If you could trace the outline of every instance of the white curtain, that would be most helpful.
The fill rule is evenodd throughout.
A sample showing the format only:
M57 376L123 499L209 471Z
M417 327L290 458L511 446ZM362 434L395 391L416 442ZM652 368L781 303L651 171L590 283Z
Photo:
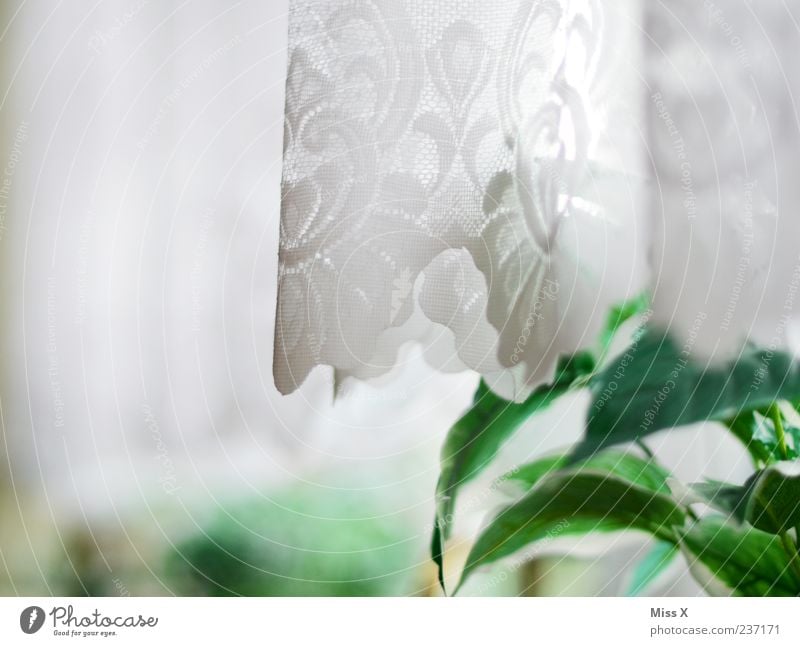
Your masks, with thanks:
M0 144L0 329L0 593L50 594L49 567L75 558L64 546L73 532L88 532L115 569L130 566L130 576L151 577L130 592L170 593L158 576L164 550L202 527L214 510L290 487L342 490L342 497L379 496L388 514L400 513L417 543L424 564L441 435L468 404L476 382L473 375L440 375L410 361L398 388L379 390L361 383L333 405L329 380L318 374L291 398L278 394L270 376L276 285L288 3L256 0L194 0L175 2L117 0L89 3L19 0L0 9Z
M652 244L656 315L662 323L672 326L694 352L712 359L735 354L747 338L765 348L798 350L797 320L800 309L797 294L800 283L800 184L796 178L800 160L800 67L796 64L800 45L800 4L793 2L704 1L678 0L648 3L647 21L648 57L649 148L654 170L649 207L655 219Z
M337 383L350 376L365 378L390 371L404 342L422 342L434 364L447 370L468 367L485 375L498 392L518 398L551 375L556 357L591 344L611 305L653 287L655 319L684 336L697 352L710 357L730 356L748 339L793 350L799 216L797 93L798 10L781 3L609 0L526 0L425 2L421 0L295 0L291 3L279 289L274 375L280 391L292 392L318 363L334 366Z

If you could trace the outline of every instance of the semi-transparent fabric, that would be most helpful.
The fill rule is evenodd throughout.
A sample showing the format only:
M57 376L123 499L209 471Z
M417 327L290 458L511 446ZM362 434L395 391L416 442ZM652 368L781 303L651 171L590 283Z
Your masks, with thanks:
M292 392L318 363L335 367L336 379L375 376L392 369L403 343L423 342L432 360L445 369L471 368L487 376L501 393L519 398L552 374L557 356L593 342L610 304L638 294L646 279L643 212L645 165L645 94L639 65L643 57L639 0L613 2L552 0L332 0L324 2L295 1L291 4L278 302L274 364L275 382L282 392Z
M765 348L797 350L796 318L800 310L800 182L797 177L800 166L800 64L800 7L798 3L725 0L699 3L693 0L651 3L647 20L650 132L655 178L650 209L656 218L653 238L655 287L654 312L657 321L668 326L681 338L686 350L707 359L724 358L737 354L748 339Z

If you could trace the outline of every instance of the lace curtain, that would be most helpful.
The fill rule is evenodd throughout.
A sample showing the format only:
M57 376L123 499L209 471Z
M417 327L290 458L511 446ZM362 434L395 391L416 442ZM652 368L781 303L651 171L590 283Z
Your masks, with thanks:
M797 217L776 218L778 201L798 204L798 182L791 180L798 141L793 92L800 80L790 55L797 50L797 18L785 7L757 7L739 0L652 2L637 0L508 0L498 1L296 0L291 4L278 302L274 363L275 382L282 393L292 392L318 363L335 367L335 380L374 377L393 368L406 341L425 343L431 361L446 370L470 368L483 374L500 394L519 399L552 374L557 356L593 344L611 305L655 287L654 316L711 353L731 352L749 337L783 346L791 336L793 309L779 333L773 328L798 258L788 247L797 229ZM750 249L747 265L740 261L745 243Z

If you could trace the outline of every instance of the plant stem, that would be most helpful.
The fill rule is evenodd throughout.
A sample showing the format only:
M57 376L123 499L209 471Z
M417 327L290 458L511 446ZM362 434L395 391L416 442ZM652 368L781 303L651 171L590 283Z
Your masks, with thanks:
M794 573L800 578L800 557L798 554L797 549L787 531L779 533L783 548L789 558L790 565Z
M796 575L800 578L800 527L795 529L797 537L794 542L789 534L786 530L780 534L781 541L784 549L789 557L792 568ZM789 460L789 455L781 412L777 402L773 402L769 408L769 415L773 422L779 449L783 460Z
M786 442L785 430L783 424L781 411L776 401L769 407L769 413L774 425L779 448L783 459L787 460L789 456L788 448Z

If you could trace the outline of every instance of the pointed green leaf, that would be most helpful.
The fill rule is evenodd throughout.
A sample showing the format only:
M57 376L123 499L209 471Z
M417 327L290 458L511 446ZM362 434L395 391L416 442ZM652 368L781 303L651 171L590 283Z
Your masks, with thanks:
M575 450L573 458L577 460L605 447L642 438L661 429L672 428L706 420L724 421L750 410L766 408L779 399L800 400L800 366L787 354L746 348L735 361L725 365L709 367L689 359L687 352L662 331L648 327L630 349L591 379L593 399L584 440Z
M674 560L679 551L674 543L663 541L657 541L643 559L638 563L633 572L633 578L626 592L626 596L638 596L644 594L647 590L658 578Z
M752 478L743 485L738 485L712 480L689 485L690 490L697 499L691 502L701 502L728 515L740 523L745 521L745 509L748 493L752 485Z
M800 462L780 462L769 467L758 474L750 490L746 505L746 520L755 527L770 534L780 534L800 525Z
M432 536L431 549L431 557L437 567L437 578L442 591L446 593L446 588L444 578L444 568L443 564L444 554L444 545L442 539L441 530L438 519L434 523Z
M610 473L651 490L669 494L668 481L670 477L669 472L651 460L644 459L623 451L604 451L593 456L583 463L581 468ZM500 480L518 483L523 490L527 491L543 478L551 473L568 466L568 455L562 454L543 457L533 462L524 464L503 476Z
M547 407L560 396L569 391L581 378L591 374L594 367L594 361L590 354L582 353L560 363L553 384L540 386L522 403L510 402L498 396L482 380L475 394L473 406L450 430L441 453L441 470L436 492L437 506L437 518L443 541L449 538L452 514L460 487L476 477L494 458L502 445L525 420Z
M462 584L475 569L503 558L534 542L552 537L555 532L562 533L574 521L580 523L581 533L591 529L603 531L627 529L640 529L668 541L672 536L672 525L683 524L684 512L665 490L665 475L649 462L627 455L621 460L617 460L619 473L630 472L632 461L639 461L640 467L634 481L598 465L583 465L577 468L562 470L547 475L529 492L519 500L500 512L481 533L470 553L462 577ZM614 458L602 457L614 465Z
M518 484L523 490L527 491L546 475L563 467L566 466L567 456L562 454L544 457L521 466L503 476L502 480L512 482Z
M788 558L782 547L779 538L747 526L739 526L725 521L724 517L712 516L700 520L681 533L681 547L695 576L711 593L720 594L725 592L743 596L795 596L800 594L800 579L791 571Z
M754 410L743 412L724 422L731 431L733 435L741 441L757 465L763 466L778 456L777 441L773 438L773 442L765 441L767 434L764 429L768 421L762 414Z
M784 459L779 443L773 421L763 411L751 410L740 414L724 422L732 432L745 446L752 457L758 465L763 466ZM792 424L786 424L784 429L788 440L787 447L788 453L786 457L793 459L800 457L798 450L800 446L800 428Z
M615 476L623 480L651 491L670 495L668 483L671 474L653 460L642 458L628 452L617 450L607 450L592 456L578 469L571 469L575 472L590 470Z
M540 386L522 403L510 402L498 396L482 380L475 394L472 407L450 430L441 453L441 469L436 490L436 507L431 549L432 560L437 564L439 583L444 587L443 557L445 544L450 534L457 495L460 487L474 478L490 463L506 440L531 416L546 408L561 395L582 384L584 379L594 371L595 361L591 353L579 353L573 357L560 360L553 384Z
M615 336L623 325L632 319L646 314L650 307L650 301L649 294L645 293L635 298L613 307L607 319L603 330L600 336L601 355L604 355L606 351L610 348Z

